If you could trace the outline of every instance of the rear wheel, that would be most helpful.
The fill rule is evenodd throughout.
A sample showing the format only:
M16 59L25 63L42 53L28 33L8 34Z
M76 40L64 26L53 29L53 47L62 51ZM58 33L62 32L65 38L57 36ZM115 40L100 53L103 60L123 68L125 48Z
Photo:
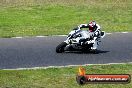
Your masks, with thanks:
M98 54L98 53L97 49L94 49L90 51L94 54Z
M67 43L63 42L56 47L56 51L57 53L61 53L64 52L64 48L66 47Z

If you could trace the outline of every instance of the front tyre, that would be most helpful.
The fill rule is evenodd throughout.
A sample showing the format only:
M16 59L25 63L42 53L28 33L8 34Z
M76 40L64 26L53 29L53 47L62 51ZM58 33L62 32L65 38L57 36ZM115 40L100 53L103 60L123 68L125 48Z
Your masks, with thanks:
M56 47L56 51L57 53L61 53L64 52L64 48L66 47L67 43L63 42Z

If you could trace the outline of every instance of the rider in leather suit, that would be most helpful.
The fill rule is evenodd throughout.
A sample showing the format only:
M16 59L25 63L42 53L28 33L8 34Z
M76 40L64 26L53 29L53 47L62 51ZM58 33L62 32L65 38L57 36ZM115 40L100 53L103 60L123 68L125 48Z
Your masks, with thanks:
M101 32L100 28L101 28L98 24L97 25L95 21L91 21L91 22L87 24L83 24L79 25L76 29L75 27L74 30L78 30L78 31L82 29L83 28L87 28L90 30L86 32L87 31L84 32L83 30L81 33L82 36L79 38L79 44L83 44L85 40L86 41L88 38L89 37L87 33L90 32L91 35L90 36L92 36L91 43L93 43L93 47L90 49L95 50L96 50L98 45L99 40L100 42Z

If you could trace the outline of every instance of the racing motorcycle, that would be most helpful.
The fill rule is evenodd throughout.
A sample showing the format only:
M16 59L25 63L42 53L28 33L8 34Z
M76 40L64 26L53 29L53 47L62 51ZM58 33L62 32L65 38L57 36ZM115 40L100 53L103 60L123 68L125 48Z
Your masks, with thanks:
M58 53L62 53L66 51L82 51L83 52L88 51L92 51L92 49L90 48L92 48L94 43L92 41L94 37L93 38L94 33L89 32L91 31L83 30L72 30L67 37L67 39L61 43L56 47L56 52ZM83 41L80 42L82 43L77 43L81 40L82 34L81 36L81 32L87 32L88 36L88 38ZM100 36L100 38L103 38L105 36L105 32L103 31L101 31ZM97 51L92 52L94 53ZM99 41L98 39L97 41Z

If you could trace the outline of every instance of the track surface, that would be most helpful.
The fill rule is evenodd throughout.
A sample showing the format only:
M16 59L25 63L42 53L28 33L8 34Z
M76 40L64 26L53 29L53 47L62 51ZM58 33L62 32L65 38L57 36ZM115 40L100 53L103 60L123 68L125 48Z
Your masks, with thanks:
M66 37L62 37L56 36L40 38L35 37L23 38L0 38L0 69L6 69L25 68L37 67L54 66L58 66L73 65L92 64L96 64L115 63L121 63L132 62L132 33L112 33L114 34L106 35L105 37L100 44L99 49L99 54L81 53L76 52L66 53L59 54L55 52L55 49L58 44L66 39Z

